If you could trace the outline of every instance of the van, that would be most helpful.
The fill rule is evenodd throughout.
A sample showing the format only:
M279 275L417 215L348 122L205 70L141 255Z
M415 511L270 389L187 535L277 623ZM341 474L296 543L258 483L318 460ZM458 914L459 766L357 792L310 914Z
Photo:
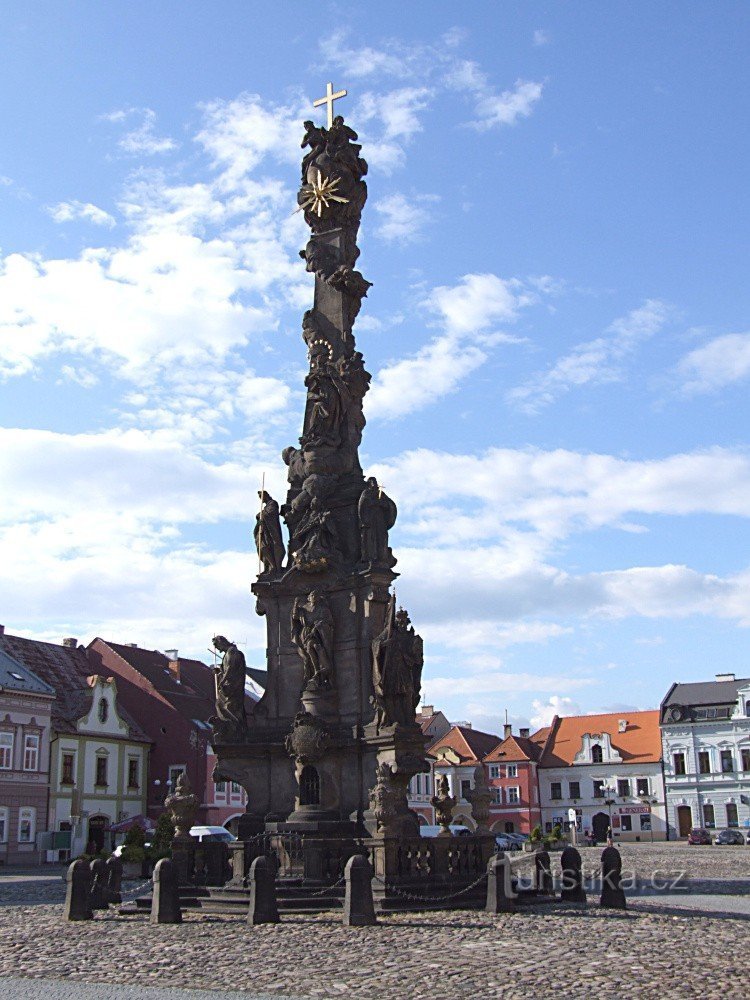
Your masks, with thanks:
M190 830L190 836L196 839L201 843L208 842L223 842L228 844L237 840L237 837L224 827L220 826L193 826Z

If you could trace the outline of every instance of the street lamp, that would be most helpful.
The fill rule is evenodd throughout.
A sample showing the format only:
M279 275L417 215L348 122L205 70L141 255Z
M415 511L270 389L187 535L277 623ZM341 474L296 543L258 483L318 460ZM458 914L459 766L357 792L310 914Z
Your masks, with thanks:
M653 845L654 840L653 831L653 807L658 804L658 799L653 797L653 799L648 796L644 796L641 800L643 804L649 806L650 822L650 841Z
M612 806L615 802L614 794L615 790L613 787L604 785L602 789L605 797L604 800L608 808L609 820L609 833L608 842L611 844L613 840L612 819Z

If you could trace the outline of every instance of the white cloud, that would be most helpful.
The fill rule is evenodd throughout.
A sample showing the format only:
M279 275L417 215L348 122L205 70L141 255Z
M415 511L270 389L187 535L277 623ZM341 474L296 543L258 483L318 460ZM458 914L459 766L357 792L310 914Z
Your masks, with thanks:
M388 365L378 372L367 400L367 416L392 419L414 411L455 390L463 379L485 361L487 355L485 347L502 342L513 342L514 338L490 330L499 321L513 322L521 308L533 300L519 281L502 279L493 274L470 274L462 277L455 286L438 286L427 297L423 305L434 315L445 332L431 341L413 356Z
M61 202L49 208L49 213L55 222L59 223L83 219L91 222L96 225L106 226L110 228L115 226L115 219L106 211L91 203L85 203L75 201Z
M507 394L508 402L519 405L524 412L533 414L573 388L615 381L622 377L623 364L627 357L635 351L640 343L656 334L664 327L670 316L670 307L658 300L647 300L642 306L613 322L602 337L575 346L570 353L562 357L547 371L538 373Z
M743 380L750 376L750 333L724 335L716 338L702 347L692 351L679 362L678 373L683 383L683 390L689 394L710 393Z
M471 93L475 102L474 110L476 117L470 124L479 131L485 131L495 126L508 125L515 125L519 118L530 117L535 105L542 98L543 84L539 82L517 79L513 88L498 93L490 83L487 75L475 61L462 60L455 63L446 76L446 83L455 89Z
M102 116L105 120L115 123L122 123L133 117L141 119L136 127L124 134L118 141L118 146L125 152L135 155L153 155L172 151L178 148L178 143L170 137L155 135L156 114L151 108L128 108L118 110Z
M69 365L63 365L61 368L61 373L64 378L77 384L84 388L90 388L99 383L98 376L84 368L79 368Z
M409 199L401 193L395 193L381 199L374 204L374 208L384 219L376 229L376 234L386 242L410 243L419 239L425 226L429 223L431 216L425 205L437 200L436 196L424 195L413 196Z
M548 31L541 29L536 29L533 34L533 45L536 47L540 47L548 45L551 41L551 37Z
M538 729L550 726L555 716L573 716L582 714L580 705L569 697L555 694L548 698L546 702L536 699L532 700L532 709L534 713L530 720L532 727Z

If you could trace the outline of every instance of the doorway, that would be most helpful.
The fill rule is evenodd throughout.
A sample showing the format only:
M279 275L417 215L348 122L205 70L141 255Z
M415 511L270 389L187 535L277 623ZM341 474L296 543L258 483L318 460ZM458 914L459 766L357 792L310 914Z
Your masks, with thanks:
M607 831L610 825L609 815L600 811L592 817L592 829L593 835L597 842L603 843L607 838Z
M680 838L686 838L689 834L692 828L692 812L690 806L682 805L677 807L677 816L678 834Z
M88 825L88 836L86 852L90 854L98 853L104 850L105 846L105 832L109 825L109 820L108 816L98 815L89 818Z

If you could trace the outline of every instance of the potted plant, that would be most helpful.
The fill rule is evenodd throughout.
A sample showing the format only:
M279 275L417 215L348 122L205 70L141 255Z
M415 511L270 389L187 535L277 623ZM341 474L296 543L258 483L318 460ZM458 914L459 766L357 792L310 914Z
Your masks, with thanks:
M143 863L146 857L145 846L145 831L138 823L134 823L128 830L125 836L123 848L120 856L123 863L123 879L136 879L141 877Z

